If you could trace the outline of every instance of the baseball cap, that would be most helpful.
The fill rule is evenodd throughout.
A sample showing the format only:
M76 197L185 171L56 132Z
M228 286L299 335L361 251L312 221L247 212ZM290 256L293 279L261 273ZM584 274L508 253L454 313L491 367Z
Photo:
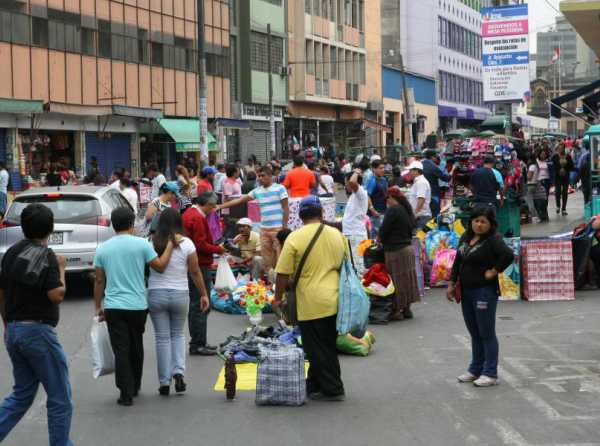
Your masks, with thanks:
M313 195L306 197L301 200L299 208L299 212L301 212L310 209L322 209L322 205L318 197Z
M202 173L205 175L214 174L218 173L217 172L213 167L207 166L202 169Z
M371 156L370 159L371 162L376 161L377 161L381 160L381 156L380 156L376 154L375 154Z
M252 227L253 223L252 222L249 218L242 218L238 220L237 225L240 226L247 226Z
M423 170L423 166L422 162L418 161L414 161L408 166L409 170L414 170L412 169L424 171Z
M169 192L173 192L171 193L178 194L179 192L179 187L176 181L170 181L165 183L160 187L160 191L164 193Z

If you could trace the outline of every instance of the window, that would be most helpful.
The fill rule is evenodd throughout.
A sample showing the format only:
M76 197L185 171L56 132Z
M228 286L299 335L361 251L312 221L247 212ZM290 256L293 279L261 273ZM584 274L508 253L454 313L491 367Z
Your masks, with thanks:
M237 40L236 36L230 36L231 60L231 85L230 83L231 91L231 96L234 101L238 101L237 72Z
M166 68L175 68L175 50L174 46L165 44L163 44L163 62L162 66ZM207 71L208 73L208 69L207 67Z
M318 0L305 0L308 2L312 1L312 15L317 16L319 16L321 12L320 5L320 1Z
M148 39L148 31L144 29L138 29L137 32L138 59L140 63L145 64L150 64L150 45Z
M264 72L268 72L267 44L267 35L265 34L255 32L251 32L250 41L251 53L250 51L251 69Z
M337 66L338 68L338 76L339 80L344 80L346 79L345 58L345 52L343 49L339 49L338 52Z
M330 73L331 79L338 79L338 72L337 53L337 48L335 47L330 47Z
M305 0L305 13L310 14L311 14L312 10L311 6L312 4L312 0Z
M110 22L103 20L98 20L99 31L98 32L98 55L101 57L110 58L112 53L111 49L112 45L110 30Z
M138 40L134 37L124 36L125 52L125 60L128 62L132 62L136 63L139 62Z
M306 60L306 73L309 75L315 75L314 52L314 45L312 40L306 40L306 48L305 52Z
M0 40L8 42L12 41L11 40L11 13L6 11L0 11Z
M96 55L96 47L97 33L95 29L85 28L81 28L81 45L83 54L94 56Z
M154 66L163 66L163 44L161 43L155 42L151 42L151 64Z
M12 16L12 29L11 27L12 41L13 43L22 44L30 44L30 17L23 14L13 13Z
M48 26L48 20L44 18L36 17L32 17L32 44L38 46L45 48L48 48L49 43Z
M48 21L49 37L49 48L59 50L65 50L65 33L64 24L58 22L53 20Z
M68 23L64 25L65 29L65 48L67 51L79 53L81 52L81 27L74 24Z
M365 55L360 53L359 58L359 64L360 80L360 84L365 86L366 82L366 64Z

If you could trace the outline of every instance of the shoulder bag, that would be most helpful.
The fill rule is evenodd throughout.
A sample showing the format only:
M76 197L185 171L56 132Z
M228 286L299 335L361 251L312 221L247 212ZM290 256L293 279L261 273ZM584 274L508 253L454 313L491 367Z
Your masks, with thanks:
M282 309L286 319L289 324L294 325L298 324L296 289L298 283L301 275L301 273L307 258L321 234L324 228L324 224L321 224L310 242L303 255L294 276L293 281L289 284L285 294L285 301Z

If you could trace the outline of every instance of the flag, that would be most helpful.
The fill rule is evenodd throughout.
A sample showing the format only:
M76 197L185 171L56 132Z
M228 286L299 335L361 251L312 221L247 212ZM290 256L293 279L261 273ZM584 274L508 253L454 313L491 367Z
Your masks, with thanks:
M556 63L560 58L560 47L559 49L558 47L554 49L554 52L552 56L551 61L552 63Z

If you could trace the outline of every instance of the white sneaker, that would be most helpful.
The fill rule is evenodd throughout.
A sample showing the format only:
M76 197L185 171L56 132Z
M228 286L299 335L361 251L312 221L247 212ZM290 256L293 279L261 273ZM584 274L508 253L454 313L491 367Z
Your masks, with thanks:
M477 380L473 381L473 384L477 387L489 387L497 385L498 381L497 378L493 378L485 375L481 375Z
M468 383L476 381L479 377L470 373L471 372L467 372L457 377L457 380L461 383Z

